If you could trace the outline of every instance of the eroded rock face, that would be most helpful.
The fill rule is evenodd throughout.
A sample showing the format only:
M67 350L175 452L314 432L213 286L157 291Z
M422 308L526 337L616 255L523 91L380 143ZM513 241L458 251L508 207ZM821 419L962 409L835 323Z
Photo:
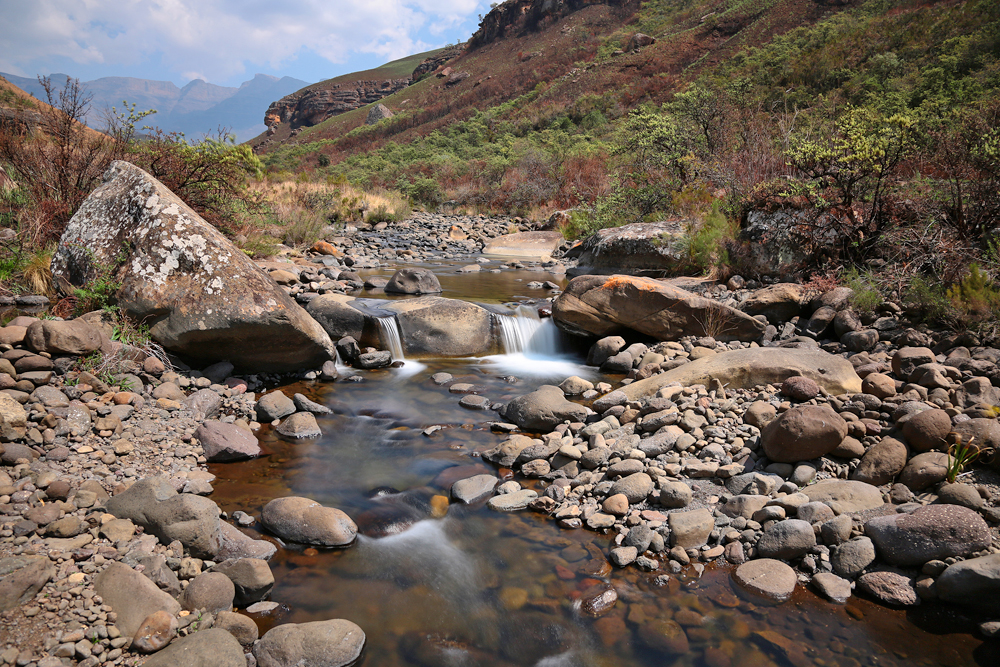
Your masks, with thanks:
M687 291L669 283L647 278L622 275L603 276L588 275L574 278L553 303L552 318L560 328L574 335L602 337L630 330L662 340L675 340L688 335L702 336L711 335L720 340L755 340L764 332L764 324L742 312Z
M334 346L323 329L242 252L151 175L127 162L117 161L106 171L105 182L92 193L70 221L51 264L54 277L63 292L91 283L108 268L121 285L117 293L118 305L131 316L150 325L150 335L167 349L206 363L226 359L237 366L258 371L283 371L318 366L334 356Z
M284 123L294 128L313 126L331 117L345 113L380 100L410 85L410 78L398 79L357 81L335 84L309 86L270 104L264 116L264 123L269 127Z

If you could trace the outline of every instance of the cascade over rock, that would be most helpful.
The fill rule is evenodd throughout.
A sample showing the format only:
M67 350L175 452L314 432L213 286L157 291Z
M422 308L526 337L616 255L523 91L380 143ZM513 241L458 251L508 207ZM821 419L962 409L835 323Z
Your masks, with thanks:
M485 355L500 350L499 326L494 323L494 313L477 304L460 300L428 295L411 299L395 300L357 299L343 295L327 294L312 300L307 309L335 340L349 335L363 345L390 349L391 344L379 324L380 319L395 318L403 354L407 357L457 357Z
M334 346L325 331L262 270L153 176L129 163L116 160L104 175L104 183L92 192L68 224L52 262L52 273L62 292L71 293L74 288L93 284L107 269L121 285L116 294L119 306L129 315L150 325L150 336L169 350L207 363L227 359L236 366L261 371L284 371L318 366L335 356Z
M553 301L552 317L558 326L569 333L582 336L602 337L630 331L651 336L659 340L672 340L689 335L711 335L720 340L752 340L760 337L765 327L763 323L740 311L682 289L670 283L647 278L622 275L603 276L587 275L572 279L565 291Z

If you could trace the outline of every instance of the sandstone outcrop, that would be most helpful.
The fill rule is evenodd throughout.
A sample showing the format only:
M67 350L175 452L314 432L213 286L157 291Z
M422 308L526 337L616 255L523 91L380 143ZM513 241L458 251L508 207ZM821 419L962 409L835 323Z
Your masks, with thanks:
M648 278L620 275L605 276L587 275L572 279L565 291L553 301L552 319L563 330L574 335L600 337L631 331L650 336L658 340L672 340L688 335L712 335L719 340L750 340L758 338L764 330L764 324L740 311L682 289L669 283Z
M264 124L271 127L281 124L288 124L293 128L313 126L327 119L376 102L407 87L411 81L409 77L399 79L353 81L342 83L334 83L322 82L303 89L272 103L265 112Z

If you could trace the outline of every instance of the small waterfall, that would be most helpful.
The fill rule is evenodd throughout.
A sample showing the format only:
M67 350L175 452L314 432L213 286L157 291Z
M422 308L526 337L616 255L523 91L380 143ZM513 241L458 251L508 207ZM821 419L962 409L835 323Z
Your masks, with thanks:
M400 332L397 321L394 315L392 316L377 317L377 321L380 331L380 337L383 344L390 352L394 361L405 361L402 342Z
M505 354L524 354L551 357L560 355L559 338L558 329L550 319L540 319L536 308L522 305L516 308L512 315L500 315L496 316L500 326L501 345Z

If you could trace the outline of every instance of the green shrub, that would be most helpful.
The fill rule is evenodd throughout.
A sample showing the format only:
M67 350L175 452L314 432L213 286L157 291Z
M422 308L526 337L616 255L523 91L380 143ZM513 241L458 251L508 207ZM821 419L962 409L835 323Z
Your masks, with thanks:
M681 241L682 253L689 268L706 274L713 268L725 268L728 264L728 255L726 246L735 239L739 229L738 224L728 219L723 213L719 202L715 202L710 213L699 223L691 224Z
M444 200L444 193L438 181L431 178L418 178L411 183L407 190L407 194L414 202L434 207L439 206Z
M968 275L947 291L948 297L964 318L974 321L988 319L995 319L1000 313L1000 290L992 282L987 274L981 270L977 263L970 264Z
M924 318L930 321L942 321L947 317L952 308L951 303L947 295L947 291L942 285L935 283L920 275L916 275L910 281L904 294L904 302L910 310L916 311Z
M863 273L859 272L854 266L845 271L843 278L845 285L854 291L849 301L854 309L860 313L873 313L884 301L871 273L867 271Z
M382 222L395 222L399 217L385 205L380 205L370 210L365 217L365 221L369 224L373 225Z

